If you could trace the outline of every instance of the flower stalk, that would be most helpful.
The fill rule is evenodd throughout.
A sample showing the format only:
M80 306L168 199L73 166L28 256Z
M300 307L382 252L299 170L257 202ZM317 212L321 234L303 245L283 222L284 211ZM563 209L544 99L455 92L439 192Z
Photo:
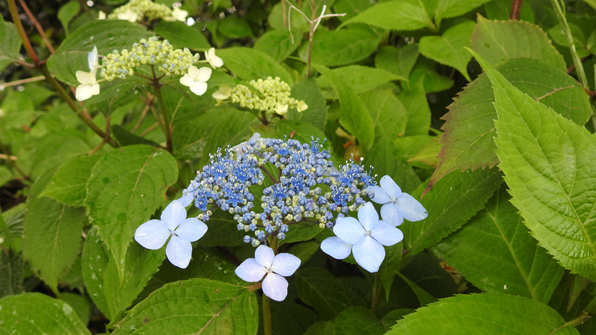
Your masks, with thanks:
M161 111L163 123L164 125L164 130L166 138L166 150L172 153L172 130L167 113L165 105L163 99L161 91L161 84L159 83L159 79L156 75L155 70L153 65L151 65L152 72L153 76L152 81L152 85L155 91L155 96L158 101L159 106Z

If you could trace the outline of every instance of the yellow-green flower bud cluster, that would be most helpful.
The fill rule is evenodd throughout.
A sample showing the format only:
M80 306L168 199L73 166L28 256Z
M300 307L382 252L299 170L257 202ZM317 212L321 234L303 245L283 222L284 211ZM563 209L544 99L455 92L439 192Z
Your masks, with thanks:
M108 81L119 78L123 79L134 74L134 68L143 65L154 65L156 69L168 75L174 74L178 75L182 75L187 73L190 66L199 60L199 54L193 55L187 48L183 49L174 49L167 40L159 41L157 37L152 37L148 40L142 38L139 43L135 43L130 51L124 48L122 51L115 50L103 58L101 76Z
M172 10L168 7L162 4L157 4L149 0L131 0L131 1L115 10L107 17L111 19L122 19L131 17L135 17L137 22L141 22L144 16L150 20L164 18L172 16Z
M303 101L299 101L290 97L291 93L290 85L280 80L279 76L274 79L270 76L266 79L252 80L248 83L255 88L262 95L262 99L254 91L243 85L238 85L231 90L230 94L230 98L233 103L237 103L242 107L262 111L271 114L278 114L282 115L286 113L289 108L295 108L299 111L306 109L306 105Z

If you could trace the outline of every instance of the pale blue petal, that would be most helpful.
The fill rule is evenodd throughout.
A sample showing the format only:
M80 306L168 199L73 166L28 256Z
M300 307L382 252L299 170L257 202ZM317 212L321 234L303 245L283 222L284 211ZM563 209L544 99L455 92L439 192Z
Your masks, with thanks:
M187 207L188 206L193 202L194 198L192 192L189 192L187 193L177 200L183 207Z
M390 197L387 194L381 187L377 186L370 186L365 189L368 192L372 191L373 193L374 191L374 196L371 200L379 204L385 204L391 201Z
M264 266L258 264L254 258L247 259L238 266L235 271L236 275L246 282L256 282L260 281L267 272Z
M381 186L388 196L392 198L398 198L401 196L402 192L400 188L394 181L390 176L386 175L381 178L380 183Z
M182 204L178 201L174 200L165 208L161 215L161 220L170 230L174 230L185 220L187 215L186 210Z
M352 249L353 254L356 261L359 265L369 272L373 273L378 271L380 266L383 261L385 256L385 252L384 247L380 244L373 238L367 235L361 242L353 246Z
M379 221L379 216L372 203L368 202L359 209L358 214L358 219L365 230L370 230L375 223Z
M381 244L385 246L391 246L396 244L403 240L404 235L401 231L390 224L383 221L379 221L371 230L371 236Z
M352 245L344 242L339 238L335 236L326 238L321 244L322 251L336 259L344 259L348 257L351 251Z
M154 219L149 221L148 221L139 226L135 232L134 239L143 247L151 250L155 250L159 249L163 246L170 235L169 231L162 221Z
M400 209L396 207L393 203L389 203L384 205L381 207L381 216L382 220L393 225L394 226L398 226L402 224L403 222L403 214L402 214Z
M196 218L189 218L184 220L180 226L176 229L175 234L182 238L183 238L191 242L197 241L199 239L205 234L208 228L206 224Z
M259 137L261 136L260 133L257 133L253 134L249 140L248 141L248 142L252 141L256 141L261 138Z
M177 236L173 235L168 244L166 248L166 255L169 261L174 265L180 268L185 269L188 265L191 259L192 253L192 247L190 242L184 239Z
M260 245L256 250L255 252L255 256L256 262L265 267L268 268L272 265L275 255L272 249L271 248L264 245Z
M412 222L424 220L428 215L427 211L420 202L410 195L404 192L398 200L396 205L402 212L405 219Z
M264 280L262 284L262 289L264 294L271 299L279 302L284 300L287 295L287 291L288 283L286 279L279 275L273 273L269 273Z
M338 218L334 227L333 228L334 233L342 240L347 243L352 244L357 244L365 234L364 229L359 221L352 217L347 217L345 218Z
M292 254L286 253L281 253L276 255L273 261L271 268L272 271L282 276L291 276L297 270L301 263L300 259Z
M92 71L96 70L96 64L98 64L98 51L96 46L94 46L94 47L90 53L88 55L88 64L90 71Z

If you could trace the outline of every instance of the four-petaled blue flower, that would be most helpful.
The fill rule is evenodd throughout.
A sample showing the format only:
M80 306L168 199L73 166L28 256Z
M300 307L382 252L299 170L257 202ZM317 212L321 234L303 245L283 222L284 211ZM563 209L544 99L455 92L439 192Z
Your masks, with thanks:
M400 230L385 222L379 220L379 217L372 203L368 202L358 210L358 220L351 217L338 218L333 230L337 237L330 237L323 241L321 248L324 252L337 259L343 259L347 257L351 250L357 263L370 273L377 272L385 256L385 250L383 246L391 246L400 242L403 238L403 234Z
M192 253L192 248L191 243L201 238L207 232L207 227L205 223L195 218L186 218L187 213L184 207L180 202L175 200L168 205L161 214L161 220L152 219L146 222L137 228L134 238L141 246L151 250L156 250L161 248L166 242L170 238L169 242L166 248L166 255L169 261L174 265L180 268L186 268L190 261Z
M283 277L291 276L298 268L301 262L299 258L291 254L285 253L274 255L273 250L269 247L262 245L255 250L255 258L249 258L242 263L236 268L235 273L243 280L249 282L257 282L266 276L262 283L263 293L274 301L283 301L287 295L288 281Z
M404 218L412 222L423 220L429 215L420 202L410 195L402 192L400 188L393 180L390 176L386 175L381 178L380 183L381 187L377 186L370 186L364 190L374 192L374 196L371 201L384 205L381 208L381 216L383 220L395 226L401 225Z

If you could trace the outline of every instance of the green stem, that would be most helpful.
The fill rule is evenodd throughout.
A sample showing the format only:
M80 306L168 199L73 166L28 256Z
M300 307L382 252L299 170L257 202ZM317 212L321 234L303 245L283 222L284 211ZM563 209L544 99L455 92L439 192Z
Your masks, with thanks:
M382 285L380 280L380 276L377 271L374 275L374 279L372 289L372 299L371 310L375 315L378 311L380 301L382 297L383 291Z
M271 307L271 303L270 298L263 294L262 297L263 320L264 324L264 334L267 335L272 335L272 326Z
M590 319L592 317L591 316L583 312L582 313L578 318L577 316L577 318L567 322L564 324L558 327L548 334L548 335L552 335L568 327L575 327Z
M154 67L152 64L153 82L153 86L155 90L155 95L158 101L162 116L164 125L164 130L166 138L166 150L172 153L172 131L166 109L161 92L161 85L159 82L159 78L156 77Z
M7 156L7 160L12 167L25 179L31 181L31 178L20 169L16 162L11 159L10 158L10 154L8 150L4 145L0 139L0 150Z
M559 22L563 28L569 45L572 57L580 82L584 88L589 89L588 83L583 66L580 58L577 53L573 37L566 19L565 14L559 0L550 0L552 2Z

